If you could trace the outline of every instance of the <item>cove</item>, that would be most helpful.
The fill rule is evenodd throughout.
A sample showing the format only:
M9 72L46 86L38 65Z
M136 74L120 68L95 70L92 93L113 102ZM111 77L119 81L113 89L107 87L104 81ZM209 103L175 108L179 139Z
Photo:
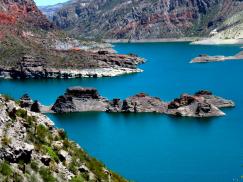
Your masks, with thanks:
M124 98L139 92L146 92L153 96L157 96L168 102L182 93L193 93L201 89L207 89L218 95L235 101L236 108L223 110L227 115L223 117L207 119L177 118L154 114L124 114L88 113L79 113L60 115L48 115L55 123L57 127L64 128L72 139L76 141L90 154L105 163L109 168L134 181L143 182L151 181L156 182L167 181L174 182L183 181L196 182L215 181L226 182L239 179L243 172L242 163L243 165L243 122L242 118L243 108L243 85L243 61L235 61L205 64L189 64L190 60L200 54L219 55L231 56L240 51L240 46L209 46L191 45L187 43L135 43L131 44L114 44L116 50L120 53L135 53L147 59L147 63L141 66L143 73L110 78L61 80L0 80L0 93L5 93L17 98L27 92L33 99L37 99L44 104L50 104L54 102L57 96L61 95L67 87L78 85L97 88L101 94L111 99L118 96Z

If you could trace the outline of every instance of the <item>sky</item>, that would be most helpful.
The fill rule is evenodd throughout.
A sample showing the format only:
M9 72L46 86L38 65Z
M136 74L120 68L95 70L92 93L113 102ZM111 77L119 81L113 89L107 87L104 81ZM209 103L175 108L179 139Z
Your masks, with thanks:
M68 1L66 0L33 0L36 2L37 6L41 6L52 5L64 2Z

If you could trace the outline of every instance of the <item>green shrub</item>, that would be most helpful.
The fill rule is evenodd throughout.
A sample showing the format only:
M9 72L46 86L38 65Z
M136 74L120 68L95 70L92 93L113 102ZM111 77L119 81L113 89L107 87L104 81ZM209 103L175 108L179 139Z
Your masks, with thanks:
M62 129L59 129L58 132L59 135L61 140L64 140L68 138L66 137L68 137L66 132Z
M39 167L37 162L36 161L32 161L30 165L32 169L36 172L40 171L39 170Z
M0 173L5 176L10 176L14 173L13 172L10 165L8 165L10 164L5 161L3 161L0 165Z
M71 179L70 182L84 182L85 181L83 177L80 175L78 176L76 176Z
M47 137L50 135L49 131L47 127L41 124L37 126L36 131L36 136L38 140L42 143L46 143L46 137Z
M56 182L57 181L53 176L49 168L41 167L39 172L44 182Z
M45 151L51 158L53 160L57 162L59 161L59 158L57 154L51 147L44 145L43 147Z
M24 119L27 119L27 111L23 109L18 109L16 112L16 116L20 117Z

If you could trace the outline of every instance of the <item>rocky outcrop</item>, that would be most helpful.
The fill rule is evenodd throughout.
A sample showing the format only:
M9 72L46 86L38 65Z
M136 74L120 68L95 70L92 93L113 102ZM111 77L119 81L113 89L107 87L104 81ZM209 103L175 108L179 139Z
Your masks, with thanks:
M68 139L64 131L65 130L55 128L53 122L45 115L21 108L15 101L10 100L6 97L0 95L0 177L1 181L24 181L28 182L37 181L57 181L64 182L72 180L81 179L87 181L114 181L125 182L126 180L109 170L101 163L91 157L78 145ZM81 97L96 98L99 96L91 90ZM81 96L73 89L68 91L79 98ZM25 95L22 99L21 103L23 104L23 101L30 101L29 96ZM26 107L26 102L22 106Z
M78 87L68 88L64 95L59 97L56 101L51 110L58 113L69 112L80 112L95 111L104 112L139 113L146 113L144 112L166 114L179 116L196 117L205 117L222 116L226 114L219 109L221 108L230 107L234 107L235 105L233 101L221 98L222 97L214 96L210 91L200 91L194 94L195 95L184 94L179 98L174 99L172 102L167 103L163 101L159 98L150 96L146 94L142 93L136 95L128 98L124 100L117 98L109 101L105 99L99 95L96 89L84 88Z
M58 98L55 103L52 107L51 109L55 112L75 112L94 111L105 111L107 106L108 106L108 100L107 100L99 95L96 89L92 88L72 87L67 89L66 93L62 96L58 97Z
M217 62L227 61L238 60L243 60L243 51L242 51L237 54L233 56L211 56L203 54L198 56L200 57L197 57L193 59L192 60L190 63L202 63Z
M136 113L147 112L164 113L166 108L166 103L162 101L158 98L149 96L149 95L142 93L141 93L134 96L128 98L123 101L122 101L118 99L114 99L111 101L107 110L107 112L121 112Z

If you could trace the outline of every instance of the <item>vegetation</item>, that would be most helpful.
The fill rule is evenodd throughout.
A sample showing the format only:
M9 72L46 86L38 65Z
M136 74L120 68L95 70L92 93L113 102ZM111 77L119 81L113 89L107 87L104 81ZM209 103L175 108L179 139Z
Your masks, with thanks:
M2 141L2 145L7 145L11 144L11 138L7 137L9 136L4 135L2 138L1 143Z
M10 177L13 173L12 169L11 168L11 167L8 162L4 161L3 160L0 164L0 173L4 176Z
M44 182L56 182L57 180L53 177L52 173L49 168L43 167L41 167L39 172Z

